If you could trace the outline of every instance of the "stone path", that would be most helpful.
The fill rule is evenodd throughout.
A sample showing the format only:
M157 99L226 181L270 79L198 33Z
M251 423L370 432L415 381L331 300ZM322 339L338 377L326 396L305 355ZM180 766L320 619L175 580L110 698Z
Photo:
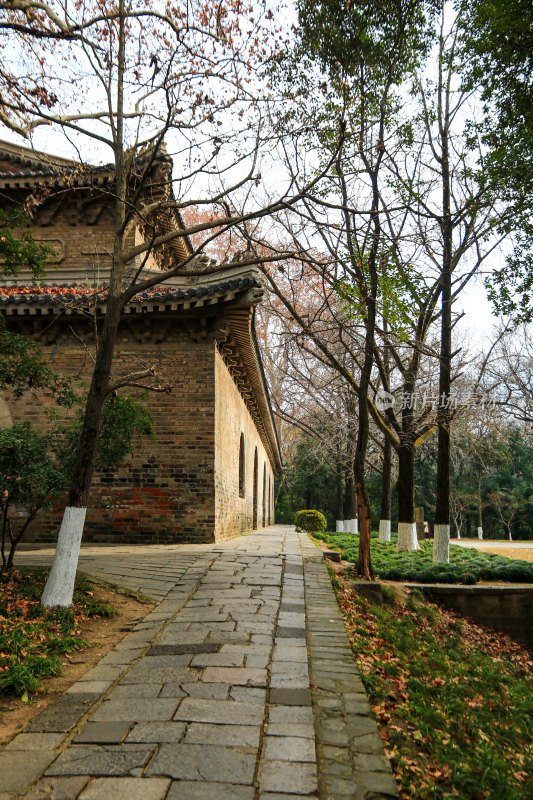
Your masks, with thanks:
M116 548L83 553L81 569L104 579L162 599L158 606L122 641L62 697L46 709L0 753L0 800L19 798L61 800L297 800L304 797L325 800L382 800L399 796L353 659L322 555L306 537L287 527L274 526L223 544L135 549ZM19 562L45 563L48 554L21 554Z

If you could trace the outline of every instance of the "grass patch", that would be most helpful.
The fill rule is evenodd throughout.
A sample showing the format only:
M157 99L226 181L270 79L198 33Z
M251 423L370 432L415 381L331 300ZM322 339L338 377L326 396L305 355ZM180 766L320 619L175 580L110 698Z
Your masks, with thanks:
M115 612L111 606L94 599L91 584L84 579L77 580L73 598L74 606L68 609L44 609L39 605L47 573L41 570L14 571L0 576L0 695L17 695L25 699L36 690L41 679L60 674L61 666L60 655L87 647L91 644L81 637L80 622L93 616L112 617Z
M531 800L533 796L533 679L533 661L529 650L500 634L488 631L413 595L405 604L389 604L380 608L371 606L335 580L334 586L345 621L353 651L378 721L382 738L404 800Z
M477 584L480 580L505 581L520 583L533 583L533 564L529 562L481 551L473 548L450 547L450 564L432 564L433 540L424 540L420 542L420 550L411 552L396 550L396 537L390 542L379 542L375 533L371 540L371 557L373 569L376 576L386 580L426 583L448 583ZM359 539L350 534L326 532L322 534L314 534L315 538L340 551L344 559L357 564Z

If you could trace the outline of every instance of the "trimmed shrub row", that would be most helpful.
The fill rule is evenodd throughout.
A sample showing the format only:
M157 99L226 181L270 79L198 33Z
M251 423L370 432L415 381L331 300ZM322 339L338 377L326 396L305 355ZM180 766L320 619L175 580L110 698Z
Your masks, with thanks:
M533 583L533 564L518 560L469 548L450 547L450 564L433 564L432 559L433 541L420 541L420 550L415 552L397 551L395 538L389 543L382 543L372 536L371 543L371 558L375 575L386 580L390 580L423 583L457 583L472 585L482 580L489 581L504 581L516 583ZM315 533L316 538L323 540L330 546L340 550L344 559L357 563L359 540L352 535L331 533Z

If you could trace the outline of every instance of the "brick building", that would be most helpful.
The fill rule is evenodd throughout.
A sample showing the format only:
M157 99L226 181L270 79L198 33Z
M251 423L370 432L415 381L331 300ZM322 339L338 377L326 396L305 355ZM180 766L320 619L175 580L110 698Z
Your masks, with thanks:
M149 393L146 401L154 420L155 439L137 447L128 464L116 471L96 474L86 520L85 541L159 542L204 541L224 539L274 522L274 474L281 465L279 446L254 328L254 310L264 291L258 270L236 260L211 275L181 276L134 297L122 313L114 364L115 377L148 366L156 368L158 382L172 389L167 393ZM54 369L61 374L88 377L100 321L105 313L105 286L110 270L115 218L108 190L113 175L108 167L97 168L80 174L79 164L0 142L0 204L19 207L31 196L38 198L31 224L34 239L50 244L57 254L45 280L33 287L29 270L0 288L0 306L9 327L38 340ZM28 394L14 404L7 396L0 399L0 424L28 420L37 424L42 417L42 406ZM188 258L191 244L183 237L142 266L143 275ZM42 541L54 541L60 518L59 510L38 522L27 536ZM156 164L158 188L173 165L165 155ZM181 220L169 218L163 221L167 229ZM135 242L143 235L139 228L130 234ZM130 272L140 269L138 262L130 264Z

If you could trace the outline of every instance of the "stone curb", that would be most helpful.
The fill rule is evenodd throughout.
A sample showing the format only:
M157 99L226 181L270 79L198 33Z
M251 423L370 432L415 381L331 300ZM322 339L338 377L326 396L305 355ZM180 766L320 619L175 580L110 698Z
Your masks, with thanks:
M305 597L308 651L315 726L320 800L395 800L399 794L390 763L385 755L383 746L358 669L355 664L342 618L321 550L317 549L305 534L299 534L304 563Z

